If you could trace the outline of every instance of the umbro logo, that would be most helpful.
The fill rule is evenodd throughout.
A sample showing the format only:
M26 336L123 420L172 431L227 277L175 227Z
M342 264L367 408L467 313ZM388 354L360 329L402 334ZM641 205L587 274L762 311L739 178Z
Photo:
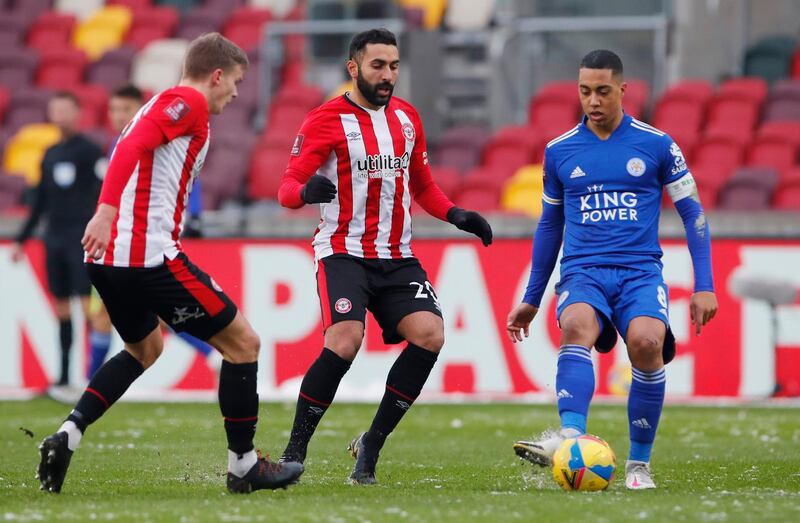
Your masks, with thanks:
M561 389L557 394L557 398L562 399L573 398L573 394L572 396L566 389Z
M571 172L570 177L571 179L586 176L586 173L578 166L576 166L574 170Z
M325 409L315 406L309 406L309 411L314 414L320 416L325 413Z
M346 134L346 138L347 137L349 141L353 141L360 140L362 135L361 134L361 133L356 131L352 131L352 132Z
M641 418L631 422L633 425L639 428L644 429L652 429L652 427L645 418Z
M397 400L396 403L397 406L403 410L406 411L410 408L410 404L406 402L401 400Z

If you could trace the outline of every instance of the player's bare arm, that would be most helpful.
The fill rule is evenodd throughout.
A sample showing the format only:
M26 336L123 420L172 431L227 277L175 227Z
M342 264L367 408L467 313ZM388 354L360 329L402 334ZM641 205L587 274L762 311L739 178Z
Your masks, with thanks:
M526 339L529 335L529 327L538 312L539 308L527 303L522 302L513 309L508 315L506 329L507 335L512 343L519 341L523 341L523 334Z
M104 203L99 205L95 214L86 227L84 235L81 241L85 251L92 259L98 259L103 256L110 241L112 224L117 212L117 208Z

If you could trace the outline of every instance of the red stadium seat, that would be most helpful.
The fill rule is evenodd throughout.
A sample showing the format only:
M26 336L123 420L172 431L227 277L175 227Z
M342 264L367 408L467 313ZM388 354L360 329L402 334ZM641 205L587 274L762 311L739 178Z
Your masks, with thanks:
M541 87L533 98L542 97L547 97L551 99L559 99L566 102L575 102L578 98L579 93L577 83L575 80L567 80L565 81L557 81L548 83Z
M464 176L461 189L469 189L481 187L485 188L490 191L497 190L498 194L508 177L508 176L503 177L499 176L495 168L481 166L469 170Z
M283 174L287 165L291 146L265 145L259 145L254 150L251 160L248 178L248 197L255 199L276 199Z
M773 121L771 122L764 122L759 128L757 132L757 137L770 137L783 138L789 140L796 145L800 147L800 121L795 122L787 121Z
M457 191L462 183L463 178L456 169L444 166L446 167L431 167L431 172L433 180L448 197L452 197Z
M794 78L800 78L800 46L794 52L792 58L791 76Z
M653 125L661 130L673 129L681 127L690 131L698 132L703 124L704 114L704 103L690 97L683 98L679 96L674 96L670 98L662 97L657 104L654 112Z
M737 143L742 147L748 146L753 139L754 132L750 129L733 125L729 125L726 123L718 123L714 124L709 124L702 135L707 138L719 138L728 139Z
M323 100L324 94L322 90L316 86L305 84L295 84L290 86L284 86L277 92L272 100L272 107L285 107L292 106L301 107L309 110L319 105Z
M750 147L747 153L746 161L747 165L758 166L772 167L781 175L796 163L798 146L789 139L778 137L760 137Z
M143 48L152 41L171 37L175 32L179 18L178 12L174 7L168 6L161 6L142 9L134 11L134 18L125 41L140 51Z
M707 117L707 127L718 126L735 127L743 131L752 131L755 127L760 114L760 104L734 94L721 94L714 98L708 105Z
M779 210L796 211L794 212L800 211L800 181L796 181L792 183L781 184L776 191L774 198L773 208Z
M662 100L672 98L691 99L704 105L713 97L714 89L710 81L699 79L686 79L678 82L670 86L667 90L661 97Z
M265 9L257 9L245 6L237 8L226 22L222 30L223 35L235 42L239 46L248 51L256 48L260 42L263 28L272 18L270 11Z
M642 119L650 96L650 86L645 80L631 79L626 81L627 87L623 99L623 106L626 113L635 118Z
M60 47L41 53L39 66L36 75L36 84L41 87L56 89L62 89L72 87L81 84L87 63L86 55L82 51L70 48Z
M499 208L500 194L500 185L489 183L470 182L470 183L465 182L455 195L453 202L460 207L467 209L479 211L491 211Z
M81 107L81 112L80 125L81 129L86 130L104 126L106 121L106 116L109 93L107 89L103 86L98 84L83 84L72 87L71 90L79 100Z
M71 45L70 40L73 29L76 23L76 18L72 15L62 13L54 11L46 11L39 16L29 29L26 41L28 46L42 52L47 52L54 49L68 49Z
M551 139L567 131L579 122L580 103L577 95L570 101L565 100L556 95L545 94L534 97L531 101L529 109L529 124L542 133L546 139Z
M731 170L741 165L743 159L744 149L737 143L729 138L719 137L708 137L702 139L695 148L693 154L693 161L695 165L704 164L712 164Z
M107 0L106 3L108 5L120 5L129 7L135 14L139 10L145 9L151 6L154 0Z
M486 167L493 167L511 171L508 176L512 175L519 167L531 163L535 163L538 151L543 145L541 139L532 126L510 126L500 130L486 145L482 152L482 165Z
M8 106L10 99L10 94L8 90L4 87L0 85L0 127L2 126Z
M720 85L718 92L719 95L731 95L731 96L749 100L760 106L765 100L768 94L768 84L762 77L740 77L727 80Z

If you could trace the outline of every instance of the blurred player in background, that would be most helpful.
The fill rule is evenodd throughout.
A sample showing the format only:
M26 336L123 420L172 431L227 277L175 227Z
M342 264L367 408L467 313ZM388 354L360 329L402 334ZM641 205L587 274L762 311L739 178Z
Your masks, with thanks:
M112 327L111 320L100 297L95 291L92 295L90 310L90 318L92 323L90 363L87 369L87 379L91 378L104 362L110 348ZM131 84L126 84L114 90L110 98L108 108L108 119L113 130L118 134L114 139L109 151L109 158L113 152L119 139L119 135L133 118L144 103L144 95L140 89ZM212 358L217 355L211 346L186 332L181 332L176 334L206 358ZM192 218L192 206L198 207L200 178L196 178L189 197L189 220L199 221L199 209L194 209L196 217ZM184 229L184 236L188 235ZM214 361L213 366L217 366Z
M237 88L248 66L247 56L239 47L217 33L205 34L192 42L185 57L180 84L153 97L127 125L115 149L95 213L87 226L82 242L87 255L87 267L92 282L102 297L114 326L125 342L125 349L107 361L92 378L84 393L58 431L43 440L38 475L43 490L60 492L72 455L88 426L98 420L159 356L164 348L159 316L175 330L188 332L214 346L224 357L219 382L219 398L228 444L227 488L234 493L247 493L258 489L283 487L297 480L303 469L302 463L276 464L257 455L253 443L258 415L257 375L260 340L242 314L214 280L187 259L178 240L182 228L184 206L209 146L209 113L218 114L237 96Z
M623 113L622 104L625 87L621 58L609 50L595 50L585 56L580 65L578 86L584 115L582 123L548 143L545 149L543 211L534 239L531 275L523 302L508 314L507 331L510 341L521 341L529 332L564 239L560 281L556 286L558 320L561 332L556 389L561 426L560 433L535 441L519 441L513 446L518 455L540 465L550 465L554 453L564 438L585 434L589 406L595 387L591 347L602 353L612 350L617 341L616 327L626 344L634 375L628 400L630 451L626 465L626 487L630 489L655 488L650 469L650 457L663 404L666 378L664 366L675 356L675 341L669 326L667 285L663 282L658 230L662 190L666 189L682 219L694 268L695 290L690 302L691 318L698 336L703 326L715 316L718 307L712 279L709 230L694 181L678 145L664 133Z
M24 242L30 237L42 217L47 219L43 238L46 256L46 267L49 289L54 298L55 311L59 324L59 338L61 354L60 376L57 385L64 386L69 384L70 353L73 342L73 327L70 306L70 297L79 296L85 317L89 318L90 290L91 286L84 264L80 240L96 206L106 163L101 149L78 131L80 108L77 98L71 93L64 91L55 94L48 102L48 119L61 130L61 140L46 151L41 164L41 180L34 193L30 214L17 238L12 258L15 262L22 259Z
M351 91L322 105L307 116L297 136L279 192L280 204L295 209L307 204L320 204L322 220L313 241L317 266L317 279L326 345L302 381L292 432L281 460L291 462L304 462L309 441L362 344L366 310L370 310L381 326L385 343L408 342L389 372L384 396L370 428L352 442L350 448L356 462L350 478L354 483L375 484L375 471L379 453L386 439L421 392L445 340L439 302L425 272L410 248L411 230L410 202L412 197L430 214L478 236L486 246L492 242L492 228L478 213L457 208L436 185L431 177L421 119L411 104L392 95L399 71L399 54L395 36L386 29L374 29L353 36L347 66L352 82Z

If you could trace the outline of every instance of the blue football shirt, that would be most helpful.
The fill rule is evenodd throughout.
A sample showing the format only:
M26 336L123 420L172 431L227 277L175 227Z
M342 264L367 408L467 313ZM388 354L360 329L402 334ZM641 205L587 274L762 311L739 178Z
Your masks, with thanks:
M666 184L673 184L689 173L682 151L667 134L626 114L620 124L607 140L602 140L586 126L586 118L573 129L553 140L546 147L544 169L544 202L553 205L563 205L565 226L561 275L588 266L608 265L644 269L661 269L662 252L658 239L658 227L663 188Z

